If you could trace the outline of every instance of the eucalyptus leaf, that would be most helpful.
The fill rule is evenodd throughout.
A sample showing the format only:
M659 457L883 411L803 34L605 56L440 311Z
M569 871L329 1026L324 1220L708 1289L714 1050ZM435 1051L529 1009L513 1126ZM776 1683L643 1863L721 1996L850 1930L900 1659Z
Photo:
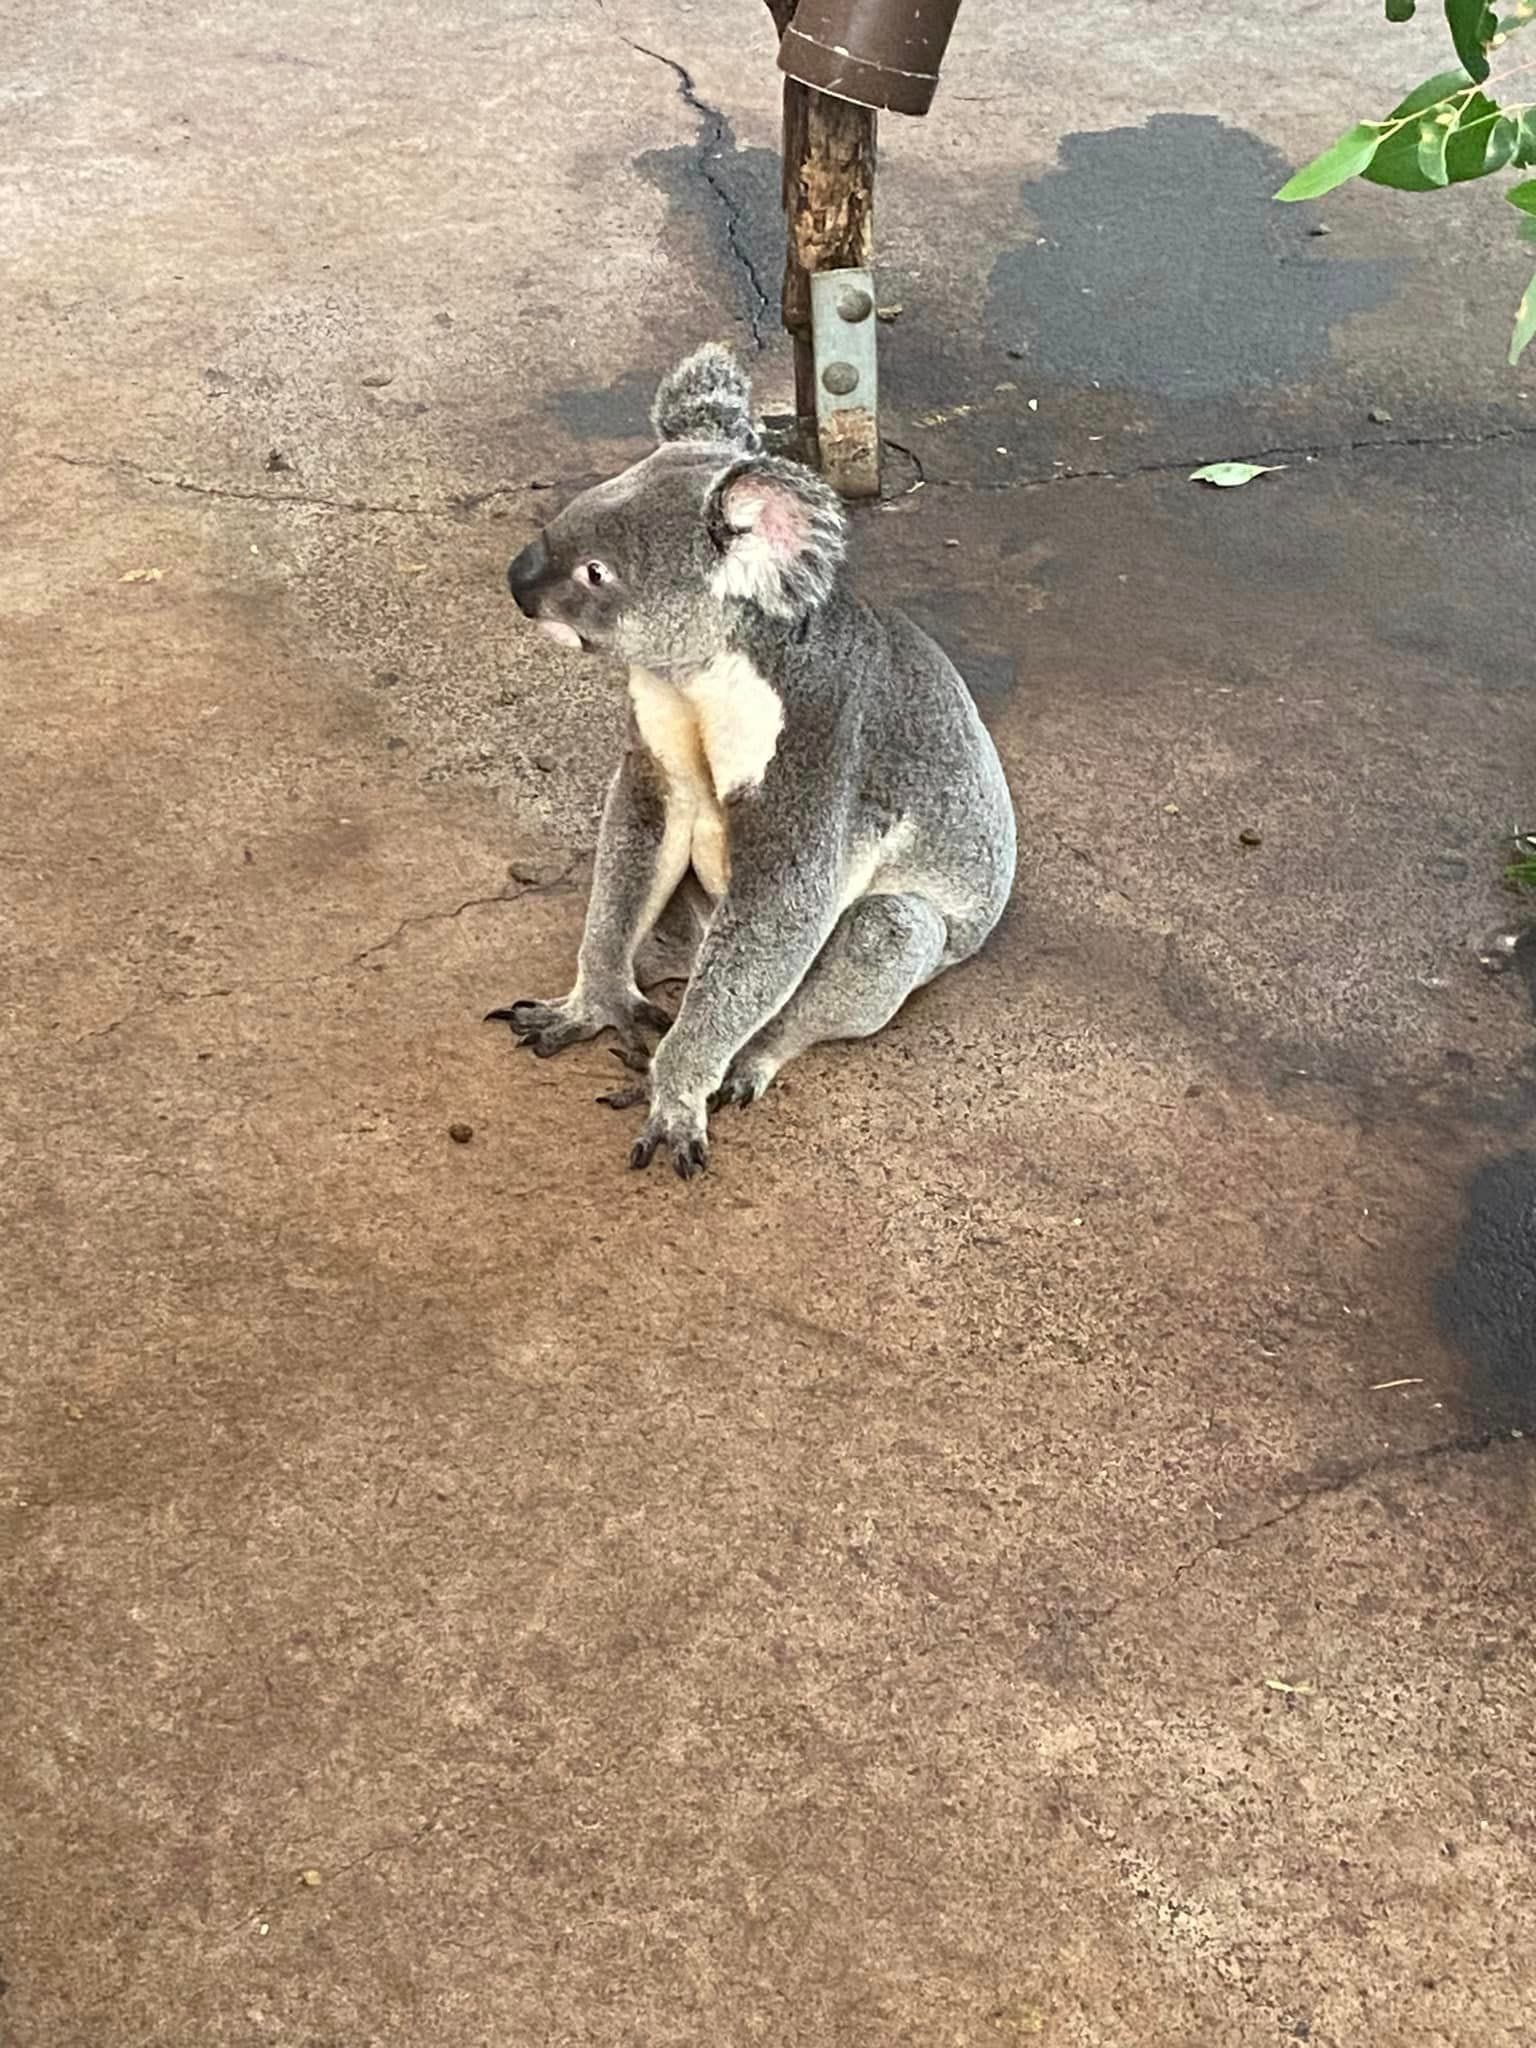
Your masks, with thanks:
M1518 134L1515 153L1513 160L1517 167L1524 168L1536 166L1536 106L1527 106L1518 116Z
M1431 117L1422 122L1417 131L1416 158L1419 169L1429 184L1437 187L1446 185L1449 181L1446 158L1451 126Z
M1384 131L1382 124L1361 123L1296 172L1275 195L1278 200L1291 202L1317 198L1363 172L1374 156Z
M1462 69L1448 69L1430 77L1417 86L1392 110L1387 119L1392 122L1439 104L1466 90L1474 83Z
M1490 70L1485 48L1498 30L1497 16L1487 0L1444 0L1445 15L1459 59L1473 80L1479 83L1487 79Z
M1460 69L1437 73L1417 86L1392 110L1383 126L1396 131L1389 133L1362 174L1368 181L1409 190L1434 189L1418 164L1418 125L1410 118L1470 90L1472 82Z
M1285 468L1288 465L1266 465L1237 461L1225 461L1207 465L1191 473L1188 479L1224 488L1230 488L1246 484L1258 476Z
M1536 277L1534 275L1519 304L1508 359L1510 366L1516 365L1526 347L1536 335Z
M1511 115L1503 114L1491 126L1484 167L1488 172L1505 167L1514 157L1518 141L1518 120Z
M1505 196L1509 203L1528 215L1536 215L1536 179L1523 181L1508 189Z
M1427 168L1421 149L1422 124L1409 121L1386 138L1361 176L1371 182L1407 191L1422 191L1479 178L1507 163L1510 138L1507 128L1495 137L1502 117L1495 103L1480 92L1471 91L1463 74L1447 73L1425 82L1396 109L1392 118L1449 110L1454 118L1446 130L1443 180L1430 173L1439 163L1435 156Z

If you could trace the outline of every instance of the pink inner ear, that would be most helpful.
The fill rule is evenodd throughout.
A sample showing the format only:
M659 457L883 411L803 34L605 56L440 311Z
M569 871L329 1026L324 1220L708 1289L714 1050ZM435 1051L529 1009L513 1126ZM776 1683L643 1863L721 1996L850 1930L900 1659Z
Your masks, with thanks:
M730 487L727 493L726 516L733 526L754 533L776 556L787 558L797 554L803 545L806 531L806 509L795 493L781 489L759 478L744 477Z

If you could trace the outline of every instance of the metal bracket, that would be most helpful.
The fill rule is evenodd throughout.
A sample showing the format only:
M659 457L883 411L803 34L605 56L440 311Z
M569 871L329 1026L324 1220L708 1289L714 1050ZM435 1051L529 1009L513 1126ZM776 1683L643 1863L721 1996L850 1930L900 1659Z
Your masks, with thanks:
M841 494L848 497L878 497L880 480L876 306L871 272L861 268L810 272L811 323L815 384L816 424L823 475Z

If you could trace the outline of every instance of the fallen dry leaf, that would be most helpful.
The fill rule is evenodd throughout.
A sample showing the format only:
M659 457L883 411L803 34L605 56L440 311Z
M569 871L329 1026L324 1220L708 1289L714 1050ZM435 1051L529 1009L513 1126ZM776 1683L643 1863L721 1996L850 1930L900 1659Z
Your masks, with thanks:
M1268 465L1230 461L1209 464L1191 473L1188 481L1199 481L1223 488L1229 488L1246 484L1261 475L1283 469L1288 465Z
M131 570L123 574L118 580L123 583L137 584L158 582L162 580L164 573L163 569L155 567Z

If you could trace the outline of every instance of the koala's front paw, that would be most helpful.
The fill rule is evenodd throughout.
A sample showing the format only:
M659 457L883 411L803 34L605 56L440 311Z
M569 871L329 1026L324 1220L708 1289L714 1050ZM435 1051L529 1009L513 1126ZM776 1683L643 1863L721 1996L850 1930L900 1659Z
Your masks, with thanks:
M545 1059L574 1044L589 1041L608 1028L616 1032L623 1050L636 1061L648 1060L648 1050L639 1034L642 1026L664 1033L672 1022L668 1014L639 996L611 1001L590 1001L574 991L566 997L549 1002L527 999L488 1012L484 1021L506 1021L519 1043Z
M684 1180L705 1169L708 1150L706 1113L703 1107L673 1099L653 1103L649 1117L630 1153L629 1162L633 1169L647 1168L658 1149L665 1147L670 1153L674 1170Z

